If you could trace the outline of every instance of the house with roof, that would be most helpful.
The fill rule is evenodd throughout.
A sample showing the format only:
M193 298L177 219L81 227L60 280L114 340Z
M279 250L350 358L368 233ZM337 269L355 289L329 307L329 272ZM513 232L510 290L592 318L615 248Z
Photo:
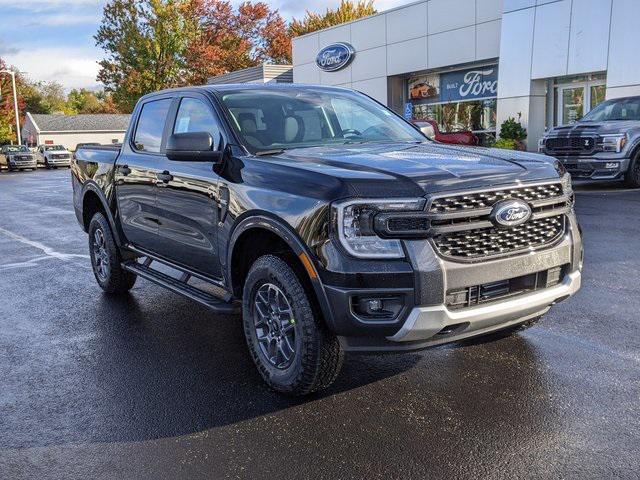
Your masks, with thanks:
M77 143L90 143L109 144L122 142L130 120L130 114L83 114L73 115L51 114L32 114L28 112L21 132L22 142L32 147L40 145L59 144L70 150L75 150Z

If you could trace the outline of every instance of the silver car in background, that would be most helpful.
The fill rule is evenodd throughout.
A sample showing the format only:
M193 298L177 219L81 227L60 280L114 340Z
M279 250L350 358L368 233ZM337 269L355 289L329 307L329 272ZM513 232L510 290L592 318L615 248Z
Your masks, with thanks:
M31 169L36 171L37 165L36 156L29 150L27 146L21 145L5 145L0 148L0 169L8 169L9 171Z

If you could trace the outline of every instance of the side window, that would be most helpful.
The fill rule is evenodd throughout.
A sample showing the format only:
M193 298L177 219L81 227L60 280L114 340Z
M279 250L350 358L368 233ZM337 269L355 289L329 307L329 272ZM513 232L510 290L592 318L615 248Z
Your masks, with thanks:
M207 132L211 135L214 145L217 145L220 138L220 129L217 121L210 109L203 101L192 98L183 98L180 103L174 127L173 133Z
M163 99L145 103L142 108L136 130L134 140L135 148L141 151L155 153L160 152L163 132L168 111L171 105L172 99Z

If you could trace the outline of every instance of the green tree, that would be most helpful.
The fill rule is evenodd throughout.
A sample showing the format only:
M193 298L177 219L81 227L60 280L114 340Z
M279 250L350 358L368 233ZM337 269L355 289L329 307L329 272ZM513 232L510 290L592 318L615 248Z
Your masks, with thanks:
M72 89L67 96L67 102L68 108L76 113L82 114L89 113L103 113L103 102L99 99L95 93L89 90L83 88L81 89Z
M355 2L351 0L342 0L339 6L335 10L327 9L324 14L306 11L305 17L301 20L294 19L289 26L289 33L291 37L295 37L333 26L348 22L377 13L373 0L359 0Z
M102 22L95 37L96 44L106 52L106 58L99 62L100 68L98 79L104 84L107 91L112 92L115 103L124 111L131 111L139 97L147 93L169 87L184 84L185 66L184 54L194 29L186 12L186 0L110 0L104 8Z

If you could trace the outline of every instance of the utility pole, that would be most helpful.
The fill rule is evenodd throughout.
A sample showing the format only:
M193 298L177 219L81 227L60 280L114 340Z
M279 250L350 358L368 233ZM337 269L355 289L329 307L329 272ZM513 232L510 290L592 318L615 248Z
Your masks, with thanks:
M15 72L8 70L0 70L0 74L5 73L11 75L12 81L13 95L15 115L16 124L17 132L16 136L17 138L17 144L20 145L21 143L21 136L19 119L19 115L17 97L17 93L15 79Z

